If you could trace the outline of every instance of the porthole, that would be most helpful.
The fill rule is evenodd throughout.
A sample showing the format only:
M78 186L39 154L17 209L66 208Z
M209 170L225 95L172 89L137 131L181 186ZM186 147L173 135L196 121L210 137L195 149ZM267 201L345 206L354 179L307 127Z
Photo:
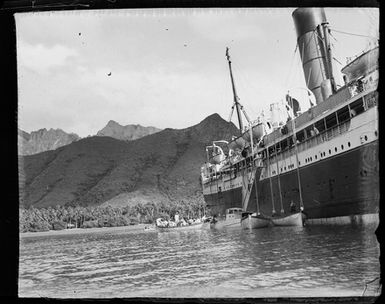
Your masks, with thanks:
M331 154L331 150L329 148L329 154Z
M335 147L335 152L337 152L337 147Z
M369 140L368 139L367 135L364 136L365 141Z
M315 155L315 159L317 160L317 155Z
M376 130L374 133L377 138L377 134L378 134Z
M299 162L299 166L301 164L299 160L298 164Z
M344 148L344 146L342 144L341 147L342 151Z
M348 141L348 147L352 146L351 145L350 141L349 143Z
M310 161L312 161L312 157L310 157Z
M286 170L286 165L284 168L285 172Z

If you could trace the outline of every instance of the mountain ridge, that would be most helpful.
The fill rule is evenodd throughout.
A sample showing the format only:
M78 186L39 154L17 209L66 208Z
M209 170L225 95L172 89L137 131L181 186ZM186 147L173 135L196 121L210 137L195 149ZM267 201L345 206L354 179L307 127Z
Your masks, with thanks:
M156 128L151 126L147 127L142 126L138 124L131 124L124 126L121 125L114 120L110 120L105 127L97 132L96 136L109 136L117 139L124 140L134 140L160 131L161 129Z
M199 181L200 168L206 158L205 147L215 140L223 139L230 140L231 136L238 133L238 129L231 123L225 121L218 114L209 116L196 125L183 129L174 129L168 128L163 130L132 141L123 141L108 137L96 136L84 138L55 150L28 156L20 156L20 181L21 205L26 206L43 207L70 204L75 205L128 204L140 201L145 202L156 200L170 201L187 198L202 199L201 188Z
M72 143L81 139L81 137L75 133L68 133L59 128L55 129L51 128L42 128L30 133L18 128L18 147L19 145L18 154L21 155L32 155L51 150L54 150L58 148ZM123 126L113 120L110 120L105 127L98 131L95 136L107 136L121 140L134 140L160 131L160 129L151 126L149 127L144 127L138 124L134 124Z
M50 150L54 150L58 148L69 144L80 139L78 135L74 133L67 133L61 129L56 129L50 128L48 131L45 127L36 131L32 131L31 133L26 132L18 128L18 144L19 148L18 151L19 155L31 155Z

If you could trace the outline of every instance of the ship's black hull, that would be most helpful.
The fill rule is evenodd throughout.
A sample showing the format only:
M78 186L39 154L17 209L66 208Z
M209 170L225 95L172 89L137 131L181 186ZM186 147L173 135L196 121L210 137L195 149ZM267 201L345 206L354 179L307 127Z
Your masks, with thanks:
M371 143L300 168L300 173L304 212L308 219L317 219L369 214L376 214L379 210L379 173L378 150L378 140ZM239 188L203 196L212 215L223 216L227 208L234 207L242 207L242 192L240 188ZM274 208L278 215L282 210L278 187L278 175L271 178L273 189L273 201L271 195L269 178L257 183L258 200L261 213L267 215L271 215ZM281 187L283 209L285 213L289 212L291 200L295 203L298 210L300 206L298 181L296 169L279 175ZM255 185L253 187L247 210L253 212L257 211Z

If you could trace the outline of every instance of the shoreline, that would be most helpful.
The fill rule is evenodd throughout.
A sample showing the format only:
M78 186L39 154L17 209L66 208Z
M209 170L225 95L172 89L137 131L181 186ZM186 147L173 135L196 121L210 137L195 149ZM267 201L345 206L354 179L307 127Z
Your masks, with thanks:
M138 231L144 231L144 226L151 226L151 224L139 224L135 225L124 226L108 227L100 227L86 228L77 228L58 230L54 230L34 232L20 232L19 235L20 238L28 237L41 236L62 235L79 234L84 233L107 232L118 232L131 231L129 232Z

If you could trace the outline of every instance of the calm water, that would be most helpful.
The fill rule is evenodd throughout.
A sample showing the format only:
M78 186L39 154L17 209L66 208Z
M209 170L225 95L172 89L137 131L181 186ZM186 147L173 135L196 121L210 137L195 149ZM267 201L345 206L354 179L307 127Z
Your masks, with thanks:
M19 297L61 297L274 297L297 296L361 296L365 288L365 282L372 280L379 276L379 247L372 227L309 227L278 227L244 231L240 229L167 232L102 232L67 235L22 237L20 245L19 284ZM367 285L365 295L376 295L379 287L378 280Z

